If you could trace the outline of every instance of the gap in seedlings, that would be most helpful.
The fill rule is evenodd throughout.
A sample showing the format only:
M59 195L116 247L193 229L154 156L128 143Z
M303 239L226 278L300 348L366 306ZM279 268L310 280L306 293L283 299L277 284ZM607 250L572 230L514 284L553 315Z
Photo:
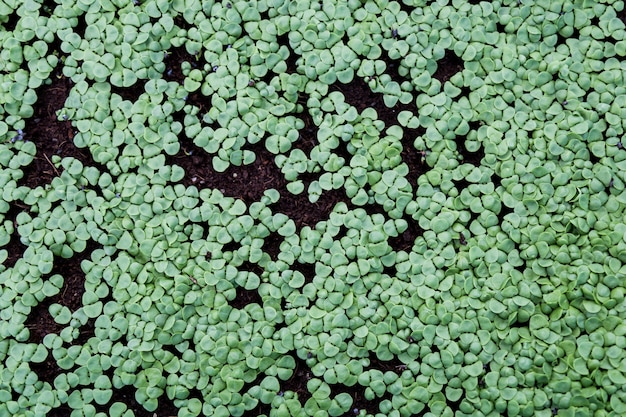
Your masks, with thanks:
M345 102L355 107L359 113L363 112L366 108L371 107L375 108L378 112L379 107L380 108L386 107L382 99L382 95L373 93L365 80L357 76L356 75L349 84L344 84L339 82L329 85L328 92L339 91L344 95Z
M348 36L347 31L344 31L342 36L341 41L343 44L343 45L347 46L350 39L349 34Z
M113 388L113 396L111 400L113 402L120 402L124 404L133 412L135 417L154 417L155 415L160 416L176 416L179 410L167 396L168 395L162 394L158 399L158 408L153 412L147 411L136 399L135 395L136 389L132 386L125 386L119 389Z
M263 83L264 83L269 86L274 78L278 76L278 74L273 71L274 70L268 68L267 72L262 77L258 79L258 82Z
M288 32L276 37L276 42L281 46L286 46L288 50L289 54L285 62L287 68L285 72L287 74L292 74L297 73L297 61L300 55L297 55L289 44ZM268 68L266 74L257 81L265 82L269 86L274 77L278 76L279 74L275 72L273 68Z
M60 375L70 371L60 368L52 354L52 352L48 352L46 359L40 363L30 362L29 365L30 369L37 375L39 381L48 383L54 387L54 380ZM55 414L55 410L53 408L46 416L53 417L57 416L60 417L65 417L69 415L63 413ZM60 329L54 332L55 333L59 333Z
M468 211L470 214L470 218L466 223L465 225L467 230L469 230L471 225L479 216L479 214L472 211L468 208L465 210Z
M589 148L588 152L589 156L589 160L592 164L596 165L595 164L599 163L600 159L601 158L597 157ZM622 146L620 141L618 147L621 146Z
M174 17L174 23L177 27L181 29L188 30L193 27L194 27L192 23L190 23L184 18L182 14L181 14Z
M111 94L116 94L120 96L123 100L127 100L131 102L131 103L135 103L139 98L145 91L146 80L138 79L132 86L126 87L118 87L110 84L111 88Z
M387 221L388 217L387 213L381 205L374 203L367 203L363 205L358 206L350 201L348 205L349 210L355 210L359 208L365 210L367 214L371 216L375 214L380 214L384 216ZM343 224L340 229L338 236L343 236L347 233L347 229ZM370 189L371 188L368 183L364 188L367 193Z
M459 180L452 180L453 183L459 194L460 194L462 190L466 188L470 185L469 180L468 182L466 178L463 178Z
M236 287L236 295L234 299L230 300L229 304L234 308L239 310L243 310L247 305L255 303L262 307L263 306L263 302L261 297L257 290L248 290L242 287Z
M75 253L72 258L67 259L55 256L53 262L53 267L50 273L43 277L44 280L56 274L63 276L63 285L58 294L54 296L45 299L32 309L26 320L25 325L30 331L29 343L42 343L46 334L53 333L59 333L65 326L55 322L49 311L49 307L54 303L62 305L68 308L72 313L79 309L82 305L82 297L85 291L85 274L81 267L81 262L89 257L94 250L99 247L94 241L88 240L86 250L81 253Z
M382 273L387 275L392 278L393 278L396 276L397 272L395 265L395 264L391 266L384 266Z
M158 404L157 408L154 412L150 412L146 410L140 405L141 410L135 412L135 417L145 417L164 416L178 416L179 408L175 406L172 400L167 397L169 396L162 394L158 399Z
M209 154L203 149L197 146L181 132L179 139L181 146L179 152L173 156L166 155L166 160L169 165L175 164L181 167L185 172L182 182L186 187L194 185L201 189L206 188L217 189L226 196L241 199L248 205L259 200L263 195L264 191L270 188L279 188L285 181L278 169L273 161L273 157L260 142L253 145L247 143L241 148L250 150L257 156L253 164L238 166L231 165L223 172L214 171L212 163L213 155Z
M427 172L430 168L426 161L426 157L429 151L428 149L415 149L414 142L416 138L425 134L425 129L423 128L412 129L404 127L403 132L401 157L403 162L407 164L409 171L408 178L414 190L416 189L417 179L423 174Z
M350 201L345 194L343 187L342 188L324 191L314 204L309 201L307 190L298 195L293 195L285 189L279 189L281 197L278 201L270 206L274 213L279 212L286 214L291 219L295 222L297 230L301 230L302 227L307 226L314 228L317 223L328 218L336 204L342 201L348 205Z
M168 352L177 357L179 357L183 354L177 349L176 345L170 344L165 344L161 346L161 350L162 349Z
M464 63L462 59L456 55L456 53L452 50L446 49L444 56L437 63L437 69L431 77L440 81L442 85L447 81L454 75L464 69Z
M456 136L454 140L456 144L457 152L460 157L459 163L469 163L478 167L482 164L482 160L485 155L484 150L481 144L476 152L472 152L467 149L466 144L467 136L465 135L463 136Z
M0 17L0 21L6 32L13 32L15 29L20 17L15 10L14 12L7 16L4 16Z
M506 33L505 27L499 20L495 22L497 32L502 33Z
M500 186L501 186L501 177L494 172L491 177L491 181L496 189Z
M562 30L557 32L556 35L557 35L557 39L556 43L554 47L555 49L560 45L565 45L568 38L569 39L577 39L581 36L579 36L579 31L578 29L574 27L571 35L566 37L562 34Z
M241 246L240 243L235 241L236 240L231 240L231 241L223 245L221 251L223 253L230 252L234 252L238 250Z
M280 382L282 392L291 391L297 394L299 402L303 405L305 404L307 400L311 398L311 394L308 389L307 384L312 377L310 368L306 363L306 361L299 357L295 351L292 351L288 353L295 361L295 367L292 376L288 379Z
M67 345L66 347L73 345L85 345L91 337L95 336L95 318L89 318L85 324L79 328L79 335L72 343ZM105 304L104 300L100 300L104 303Z
M23 130L23 140L33 142L36 147L36 153L32 162L27 166L22 168L24 175L18 182L18 186L26 186L30 188L43 187L51 183L53 178L60 175L62 168L56 168L52 163L51 159L54 154L63 157L73 157L79 160L85 165L96 165L87 150L78 149L73 143L74 131L70 121L60 121L55 112L63 107L72 87L68 78L50 77L51 83L47 85L44 84L37 89L37 100L33 107L33 116L25 120L25 126Z
M515 266L514 268L518 271L523 274L527 268L526 267L526 260L520 257L520 260L522 260L522 264L520 265Z
M211 160L211 156L203 149L199 147L185 134L185 130L182 129L178 136L180 146L178 154L172 155L165 154L167 165L177 165L184 169L185 174L182 180L183 185L187 187L194 185L203 188L202 186L209 175L212 175ZM185 112L181 110L172 114L173 122L180 122L184 127L184 120Z
M339 228L338 232L337 233L334 237L334 240L339 241L345 236L347 235L348 229L343 223Z
M245 411L242 415L241 417L257 417L263 415L270 415L271 408L271 404L265 404L263 403L259 400L257 404L253 409Z
M385 61L386 65L386 73L391 76L391 79L396 82L400 85L405 82L409 82L411 85L411 93L413 90L413 86L410 79L400 74L399 70L402 64L402 59L393 59L389 57L387 50L381 48L381 59ZM398 101L395 107L398 112L401 111L406 110L410 111L414 114L418 114L418 111L414 97L413 98L410 103L404 104Z
M252 388L256 386L259 386L262 381L266 375L265 373L258 371L257 370L258 373L255 378L255 379L249 382L245 382L243 386L239 392L242 395L246 393Z
M237 269L240 271L246 271L255 273L260 278L261 278L265 271L259 264L250 262L251 261L244 261Z
M525 321L523 322L519 320L519 315L516 313L515 321L511 323L509 323L509 328L528 328L529 324L529 321ZM485 371L488 372L490 371Z
M85 17L85 13L84 13L77 16L76 15L77 22L76 26L73 27L73 32L79 35L81 39L84 39L85 35L85 31L87 27L87 25Z
M209 186L214 188L220 185L229 184L226 194L243 200L248 206L254 202L260 200L266 190L273 188L278 190L283 189L286 185L286 181L274 161L275 155L268 151L264 143L264 139L254 144L246 142L241 149L252 151L255 155L255 160L252 164L239 166L230 165L228 169L223 173L219 173L215 172L207 182ZM212 164L208 165L212 168Z
M283 237L276 232L271 232L268 236L264 238L264 241L262 247L264 251L268 254L273 261L276 261L281 251L280 246L283 241Z
M378 119L383 121L386 127L394 125L399 125L397 118L398 113L404 110L408 110L415 114L417 113L417 109L413 99L411 103L405 104L398 102L394 107L390 108L385 105L382 93L374 93L369 86L365 79L355 76L349 84L344 84L340 82L336 82L329 86L329 92L338 91L344 94L345 102L355 107L359 113L369 107L376 109ZM404 79L397 73L397 63L394 69L401 83ZM382 51L385 55L387 51Z
M289 267L293 270L300 272L304 276L305 280L304 285L312 283L315 276L316 275L315 270L315 264L303 263L297 260Z
M301 113L295 114L293 115L303 120L304 126L299 132L298 140L292 144L292 149L301 149L310 160L311 151L319 144L317 137L318 133L318 126L313 121L313 119L306 107L307 97L304 93L300 93L298 99L298 104L302 104L305 110Z
M27 246L22 243L17 228L17 223L16 219L18 214L24 211L29 212L29 207L21 205L14 201L9 207L8 212L4 214L4 220L8 220L12 222L14 226L14 230L11 235L9 243L4 247L0 247L0 249L4 249L7 251L8 255L6 259L3 263L3 265L6 269L14 267L16 263L23 255L27 247Z
M202 402L204 402L204 396L201 391L196 388L190 388L189 390L188 388L189 394L187 398L188 399L196 398Z
M406 369L406 365L399 358L395 356L389 360L381 360L374 352L370 352L369 359L370 365L364 368L364 370L374 369L379 370L383 372L390 371L398 373L402 372Z
M348 142L343 140L338 140L338 146L333 150L336 155L344 159L344 166L349 166L351 160L353 156L348 150Z
M459 409L460 405L465 397L465 390L464 388L460 388L462 392L461 396L455 401L451 401L446 396L446 403L451 410L452 410L455 415ZM445 392L447 385L443 387L442 388L442 392Z
M264 404L259 399L257 405L253 409L247 410L243 413L241 417L257 417L261 415L270 415L271 404ZM252 388L260 385L266 374L262 372L259 372L254 380L249 382L245 383L239 392L242 396L246 393Z
M416 7L407 5L404 0L399 0L401 1L398 1L401 10L404 11L410 16L412 12L416 9Z
M110 408L115 402L124 402L120 401L118 391L116 388L112 387L112 395L110 400L105 404L99 404L94 401L92 404L96 410L96 413L103 413L107 415ZM112 383L114 376L114 372L116 368L111 366L105 371L101 372L101 374L107 376ZM93 383L87 387L91 389L95 388Z
M388 243L396 252L403 251L410 252L417 238L418 237L423 235L424 231L419 225L418 221L413 219L412 217L405 213L402 218L407 222L408 226L406 230L403 233L396 237L388 237Z
M504 221L504 217L509 214L514 212L514 208L509 207L503 203L502 202L500 206L500 210L497 214L498 220L500 225Z
M298 54L296 54L291 46L289 41L288 32L284 33L284 34L277 36L277 41L280 47L283 45L287 47L289 51L289 55L286 61L287 68L286 71L288 74L292 74L297 73L297 61L299 58Z
M196 57L188 52L184 46L177 47L171 47L169 51L165 52L165 56L163 62L165 65L165 72L162 77L167 81L175 81L182 85L184 81L185 77L182 72L182 63L186 61L191 63L196 61ZM180 17L175 18L175 23L179 20L185 20Z
M617 18L618 18L623 21L626 26L626 8L623 8L622 10L616 13Z
M57 296L43 300L36 306L31 308L31 311L23 326L29 329L29 343L41 344L45 336L52 333L59 334L65 326L57 323L53 318L48 309L49 309L50 305L58 301L53 299Z
M371 400L365 399L365 388L358 383L352 386L347 386L339 384L329 384L331 391L330 397L333 398L342 393L348 393L353 399L352 405L348 411L341 416L344 417L353 417L359 414L364 409L368 415L375 415L380 413L380 403L385 400L391 401L393 396L387 391L380 397L376 397Z
M53 408L45 415L48 417L65 417L70 416L73 411L73 409L68 406L67 403L61 403L58 407L54 408ZM52 383L51 381L51 385L54 386Z
M460 87L461 92L457 98L456 99L457 102L463 97L467 98L469 95L471 91L471 88L468 86L463 85L465 86Z

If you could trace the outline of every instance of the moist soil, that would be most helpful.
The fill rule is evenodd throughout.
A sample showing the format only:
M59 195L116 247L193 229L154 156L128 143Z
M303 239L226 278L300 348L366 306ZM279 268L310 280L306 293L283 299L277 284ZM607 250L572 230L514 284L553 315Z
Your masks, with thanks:
M261 142L247 148L257 155L253 164L245 166L232 166L223 173L212 170L211 156L193 144L182 132L180 136L181 148L179 154L168 156L168 163L180 165L186 171L182 184L202 188L217 188L226 195L241 199L248 204L258 200L267 189L273 188L279 191L281 198L271 207L274 212L282 212L292 219L299 230L306 226L314 227L317 222L327 219L334 206L341 201L354 208L343 189L325 192L317 202L311 203L305 193L298 195L290 194L286 188L287 182L274 161L274 157ZM77 148L72 141L75 131L70 121L59 121L56 113L63 105L72 87L72 82L58 71L51 76L50 83L39 88L33 116L27 121L24 130L24 139L35 143L37 151L34 161L24 169L24 175L18 184L33 188L49 185L62 169L53 166L51 160L54 155L77 158L86 166L95 166L103 172L105 168L94 162L88 150ZM59 303L74 311L81 306L84 291L85 275L80 266L81 261L88 258L97 245L91 241L86 250L70 259L55 258L51 274L60 273L64 278L64 285L59 294L44 301L32 309L26 323L30 333L30 342L41 343L47 333L60 333L63 327L54 322L47 308L53 303ZM387 127L397 123L397 114L403 110L418 111L414 104L398 104L393 108L386 107L381 94L374 94L364 80L356 79L348 85L339 83L330 86L329 91L341 91L349 104L361 111L367 107L373 107ZM162 417L177 416L178 410L165 394L161 396L156 412L148 412L136 401L133 386L115 390L110 404L116 401L124 403L139 417ZM420 152L412 146L415 137L425 132L419 129L404 129L402 159L408 165L411 184L416 184L417 178L429 168ZM310 397L305 384L311 378L310 367L293 352L297 365L292 378L281 382L281 390L296 392L303 403ZM294 147L301 149L308 155L317 143L317 129L306 110L295 115L305 121ZM183 78L180 63L186 60L193 63L196 59L180 47L171 50L166 62L165 79L182 82ZM348 392L353 398L353 408L344 416L354 416L355 411L365 409L369 413L378 413L378 403L384 399L365 400L363 389L357 385L352 387L336 387L338 392ZM463 62L450 50L440 61L434 77L444 82L463 68ZM423 233L416 222L407 216L409 227L403 234L389 241L394 250L410 250L416 237ZM63 372L50 357L45 363L32 365L40 380L53 383L55 377ZM6 248L9 255L3 264L11 268L22 256L25 249L16 230ZM483 156L482 152L470 153L464 147L464 138L457 138L458 151L462 160L479 165ZM258 293L241 289L232 303L239 308L260 300ZM281 237L275 234L266 239L264 249L274 260L278 256ZM397 361L385 362L372 358L370 368L399 371L403 365ZM91 319L80 330L80 336L72 344L84 344L94 333L94 323ZM143 91L143 83L130 88L113 90L127 99L136 99ZM387 71L395 81L401 83L406 80L398 73L399 62L383 57L387 64ZM30 208L15 201L6 216L15 222L16 216ZM195 93L189 97L189 102L204 109L209 102L207 98ZM245 417L269 414L269 405L259 404L254 410L244 413ZM72 411L64 405L49 411L49 417L67 417ZM313 266L298 264L293 266L309 277L314 271ZM381 206L367 205L365 209L370 213L385 213ZM295 72L295 55L292 50L287 72ZM316 179L316 174L304 175L305 186ZM350 157L345 148L336 151L344 157ZM248 265L251 271L259 273L257 265ZM297 102L306 104L307 97L301 96ZM109 405L104 405L100 411L107 411Z

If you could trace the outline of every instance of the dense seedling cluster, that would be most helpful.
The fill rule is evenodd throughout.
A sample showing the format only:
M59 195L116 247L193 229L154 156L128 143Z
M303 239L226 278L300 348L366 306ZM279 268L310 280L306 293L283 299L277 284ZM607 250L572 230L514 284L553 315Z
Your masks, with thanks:
M27 0L0 2L0 190L0 416L130 417L160 415L301 417L622 416L626 411L626 265L624 112L626 39L623 1L427 1L141 0L61 0L54 2ZM59 108L40 108L47 94L66 94ZM42 122L55 123L54 138L40 134Z

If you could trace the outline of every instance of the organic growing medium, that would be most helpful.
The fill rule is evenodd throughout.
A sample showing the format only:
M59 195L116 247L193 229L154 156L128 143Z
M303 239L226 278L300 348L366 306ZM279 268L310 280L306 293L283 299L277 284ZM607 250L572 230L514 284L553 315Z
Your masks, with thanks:
M622 416L626 414L626 216L624 125L626 101L626 14L623 1L355 1L66 0L54 2L0 1L0 113L0 417L192 417L305 417Z

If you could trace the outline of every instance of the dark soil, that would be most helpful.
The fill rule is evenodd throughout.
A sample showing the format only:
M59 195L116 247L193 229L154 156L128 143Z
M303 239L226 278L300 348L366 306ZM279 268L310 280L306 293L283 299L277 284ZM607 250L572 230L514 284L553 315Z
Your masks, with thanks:
M274 162L274 155L267 150L262 142L246 148L256 153L256 161L249 166L231 167L223 174L212 170L211 157L182 134L180 138L181 152L168 158L168 163L180 165L185 171L184 185L219 189L226 195L241 199L248 204L258 200L267 189L273 188L279 191L281 199L270 207L273 211L285 213L294 221L298 229L326 220L337 203L342 202L353 208L343 189L325 192L317 202L311 203L305 193L295 196L286 190L286 180ZM105 168L94 162L88 150L77 148L73 143L74 129L69 121L57 121L56 111L62 108L72 86L71 81L58 72L51 77L50 84L40 87L33 117L25 123L24 139L36 143L37 153L33 162L24 169L24 175L18 184L33 188L50 184L53 178L60 175L61 168L54 167L51 161L53 155L76 158L85 165L96 166L103 172ZM64 326L55 323L47 310L52 303L59 303L74 311L82 305L85 275L79 265L82 260L89 257L96 244L91 243L86 250L70 259L55 258L52 274L59 273L64 277L64 284L60 294L42 302L32 311L25 324L30 331L30 342L40 343L46 334L60 332ZM336 84L330 87L330 91L342 91L348 102L360 111L367 107L374 107L387 127L397 123L397 114L403 110L418 111L414 104L400 104L390 109L383 104L382 95L372 93L365 81L357 78L350 85ZM114 390L113 401L122 401L139 417L175 416L179 411L165 395L159 400L159 406L155 413L148 412L135 401L133 387ZM411 183L415 184L418 176L429 170L421 152L413 147L414 138L424 133L421 129L406 129L404 133L402 158L409 168ZM294 391L304 403L310 394L306 388L306 383L310 376L308 367L303 360L298 359L293 377L280 383L282 391ZM299 140L293 145L308 154L317 142L317 129L307 111L296 115L304 121ZM182 81L181 63L185 60L197 61L182 48L171 50L165 61L167 67L164 77L169 80ZM389 240L394 250L410 250L416 237L423 232L414 220L406 216L409 227L406 233ZM53 383L55 377L63 372L51 356L41 364L31 364L40 380ZM445 81L462 68L462 61L447 53L434 77ZM376 413L380 399L373 401L364 400L361 387L352 387L347 391L354 397L354 407ZM26 249L15 232L7 248L10 255L4 267L12 267ZM239 289L232 304L239 308L253 302L261 302L257 292ZM266 239L264 250L276 260L282 238L275 234ZM129 89L113 89L123 97L132 101L144 91L141 83ZM73 344L83 344L93 335L94 323L91 319L80 331L80 336ZM392 78L400 83L404 81L398 73L399 62L385 58ZM314 274L314 265L298 264L293 267L300 270L309 283ZM72 411L65 405L49 411L48 417L66 417ZM6 217L14 220L18 213L29 208L18 202L12 206ZM189 97L189 102L206 107L206 98L196 94ZM245 416L269 413L269 405L260 405ZM372 366L384 369L399 366L396 362L387 364L372 361ZM288 62L288 71L296 71L295 57L293 53ZM367 212L385 214L381 207L365 206ZM479 163L482 155L462 155ZM317 177L313 174L303 176L307 185ZM336 151L345 157L350 157L345 147ZM14 20L11 16L4 24L5 28L12 25ZM253 270L258 266L246 264L241 267ZM299 104L306 104L306 97L300 96Z

